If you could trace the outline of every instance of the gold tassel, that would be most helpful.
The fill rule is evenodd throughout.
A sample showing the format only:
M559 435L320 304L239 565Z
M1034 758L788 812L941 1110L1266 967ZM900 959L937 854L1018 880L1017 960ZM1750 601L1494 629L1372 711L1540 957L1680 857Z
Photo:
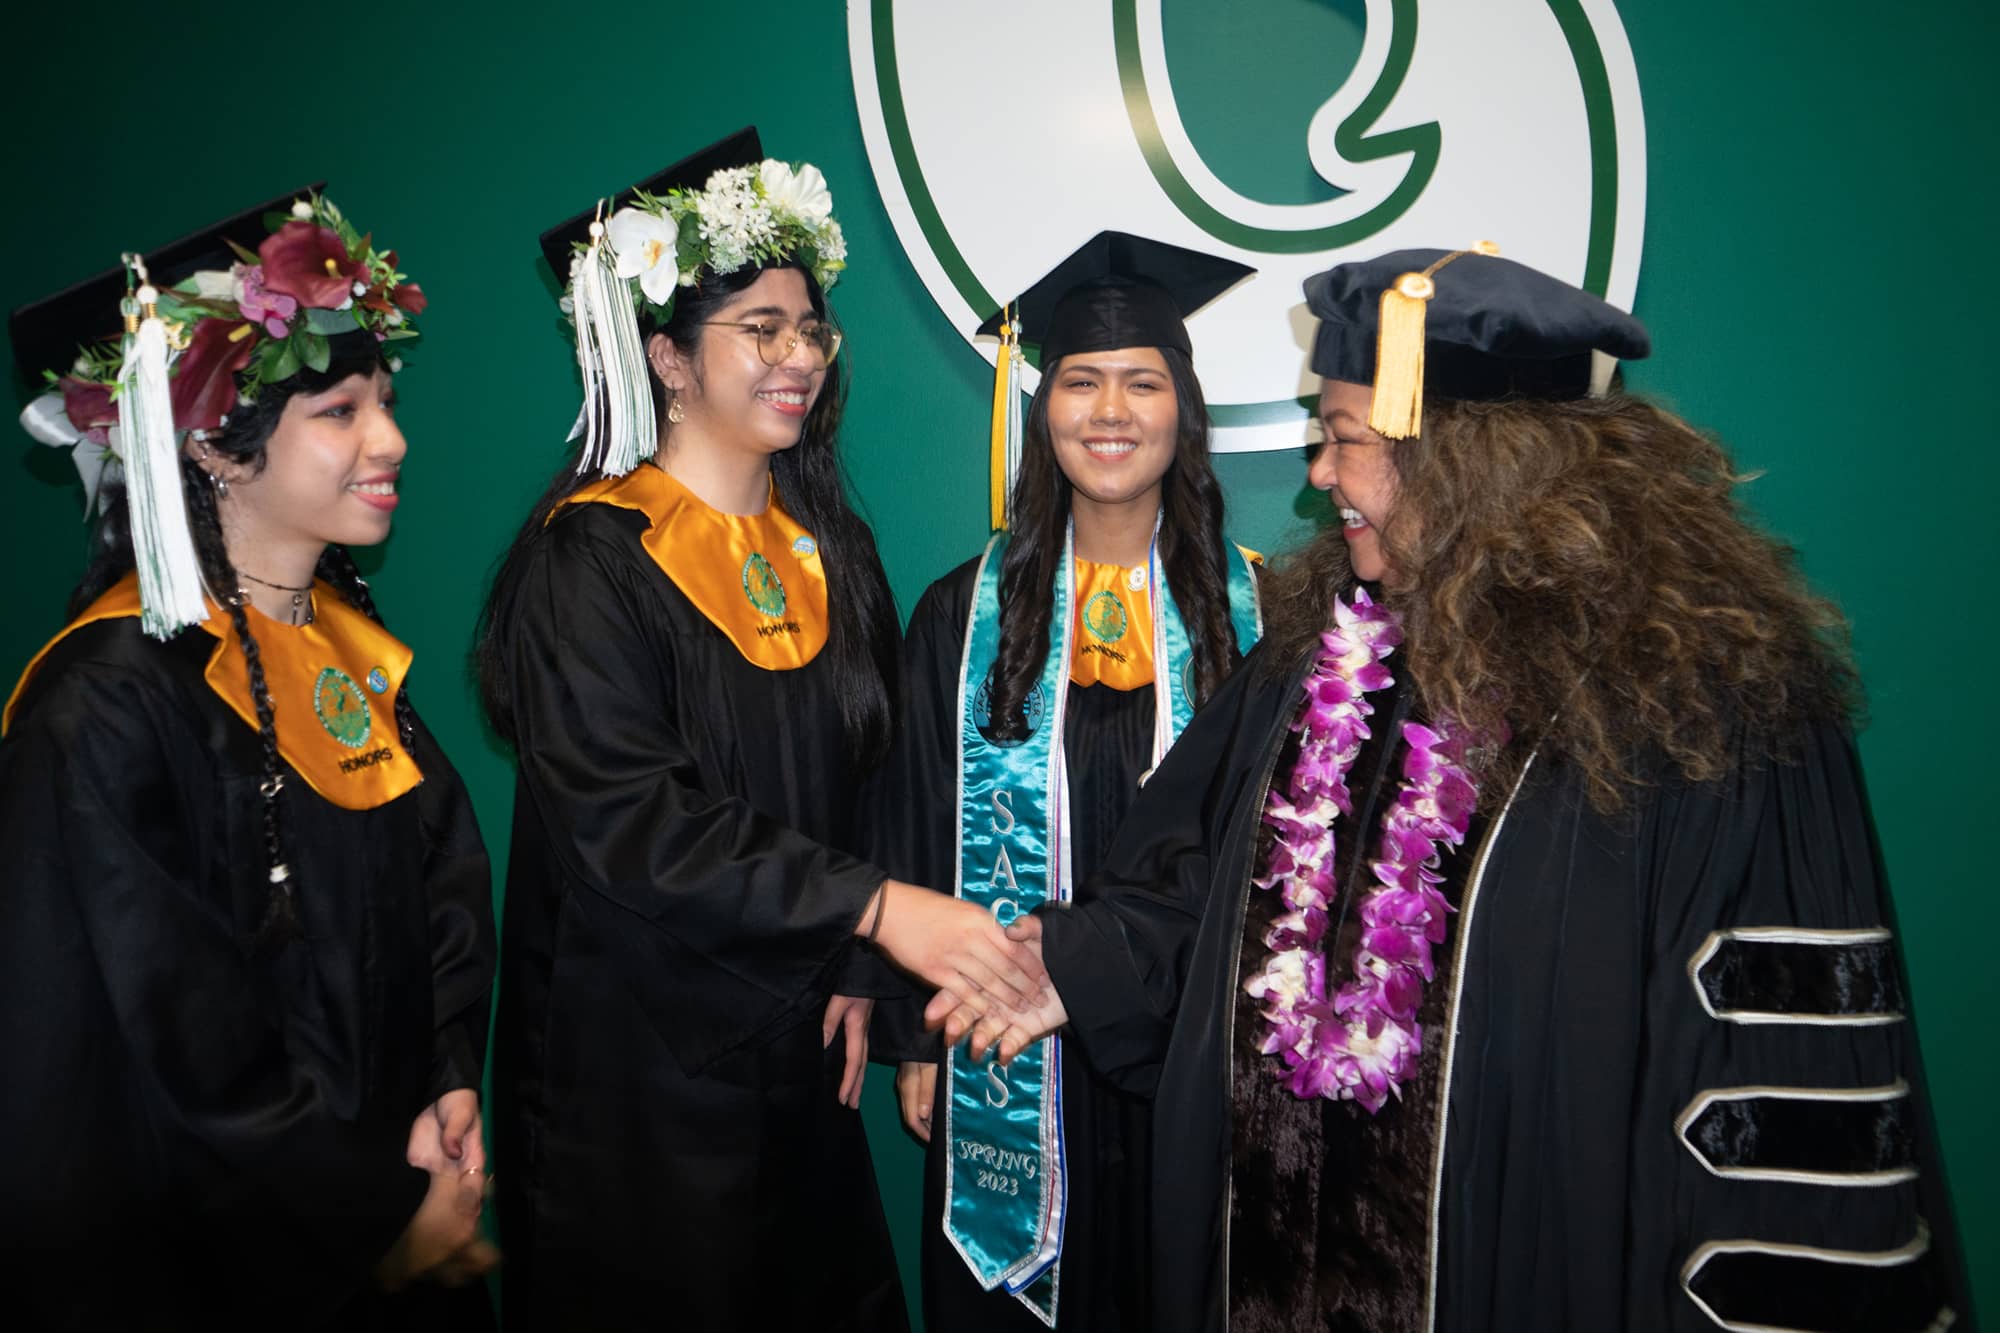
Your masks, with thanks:
M1007 526L1007 506L1014 472L1018 466L1019 434L1019 363L1018 329L1011 305L1003 311L993 396L989 464L990 506L990 527L996 531Z
M1393 440L1413 438L1422 432L1427 304L1437 292L1432 275L1469 252L1497 257L1499 250L1492 242L1481 241L1469 249L1449 253L1424 270L1402 274L1380 297L1376 370L1368 425L1385 438Z

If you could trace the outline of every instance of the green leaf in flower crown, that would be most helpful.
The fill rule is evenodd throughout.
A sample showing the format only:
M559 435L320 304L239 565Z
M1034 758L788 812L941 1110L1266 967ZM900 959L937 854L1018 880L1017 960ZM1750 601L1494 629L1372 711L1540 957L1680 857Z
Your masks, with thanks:
M233 239L225 237L225 241L241 262L253 266L259 263L260 259L257 253L248 249ZM271 219L280 216L276 214L266 214L266 224L275 230L275 226L271 224Z
M168 289L160 291L156 309L163 319L172 322L190 323L212 312L209 304L187 294Z
M419 331L405 326L387 329L383 331L384 341L395 341L415 338L420 336Z
M325 335L303 329L293 331L289 342L296 344L299 361L316 372L325 372L330 364L330 344Z
M301 364L293 338L269 341L260 353L258 378L266 384L279 382L297 373Z
M335 335L354 332L360 326L353 308L346 310L333 310L314 307L304 309L304 327L313 333L324 335Z
M279 230L287 223L294 220L289 212L268 211L263 215L262 222L268 232L275 232ZM231 240L230 245L246 258L247 262L256 263L255 257Z
M681 256L700 254L700 219L695 213L689 212L680 218L678 229L677 248Z

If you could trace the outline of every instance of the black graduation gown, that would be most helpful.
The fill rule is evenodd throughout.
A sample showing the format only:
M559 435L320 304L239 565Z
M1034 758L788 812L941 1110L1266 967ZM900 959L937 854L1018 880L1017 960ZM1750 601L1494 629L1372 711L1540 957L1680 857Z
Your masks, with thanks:
M1064 1056L1069 1221L1066 1227L1057 1312L1058 1329L1103 1333L1147 1329L1145 1260L1150 1108L1146 1101L1096 1075L1072 1048ZM978 562L975 558L930 585L912 614L905 645L906 714L894 758L883 778L884 804L896 817L871 821L872 852L899 878L948 891L956 876L958 681ZM1080 886L1096 871L1152 762L1154 690L1070 685L1063 732L1070 801L1072 869ZM943 1133L945 1087L941 1077L926 1160L922 1248L925 1325L933 1333L1045 1329L1037 1318L1004 1291L984 1292L943 1232L946 1145ZM938 1060L939 1039L917 1031L912 1008L883 1009L872 1054L879 1059Z
M484 1290L419 1288L394 1301L370 1293L370 1273L423 1201L428 1177L404 1161L412 1120L446 1090L480 1086L493 964L490 868L464 785L421 725L410 748L425 779L414 791L369 811L336 808L288 768L281 806L286 853L296 881L302 934L273 956L253 945L268 902L259 738L202 679L217 640L196 628L163 645L144 636L137 617L83 625L49 651L23 694L0 752L0 822L10 870L0 904L0 1309L9 1328L476 1327L492 1322Z
M1619 818L1591 810L1580 774L1554 762L1531 766L1517 794L1483 793L1484 821L1450 865L1456 904L1440 980L1427 988L1425 1074L1372 1120L1350 1104L1299 1108L1308 1121L1269 1125L1262 1152L1244 1152L1242 1079L1260 1035L1240 984L1262 959L1261 920L1249 887L1266 787L1286 745L1305 663L1273 680L1253 657L1195 720L1142 793L1084 906L1046 915L1044 953L1080 1046L1101 1070L1155 1099L1154 1313L1159 1329L1710 1330L1721 1327L1910 1330L1972 1321L1855 753L1844 724L1809 727L1795 763L1743 762L1720 783L1691 786L1662 768ZM1286 1256L1244 1247L1231 1220L1262 1210L1294 1223L1260 1228L1260 1243L1295 1247ZM1361 800L1376 769L1365 752L1355 770ZM1384 735L1403 706L1393 700L1370 725ZM1282 1292L1286 1262L1309 1274ZM1296 1186L1324 1180L1302 1211Z
M513 1328L902 1329L907 1319L860 1116L836 1102L844 1047L821 1048L820 1023L831 993L876 994L879 979L852 933L884 873L849 853L860 777L842 735L829 653L794 671L767 671L747 661L642 549L643 512L583 503L557 514L522 573L509 657L520 764L503 924L504 955L494 1071L505 1315Z

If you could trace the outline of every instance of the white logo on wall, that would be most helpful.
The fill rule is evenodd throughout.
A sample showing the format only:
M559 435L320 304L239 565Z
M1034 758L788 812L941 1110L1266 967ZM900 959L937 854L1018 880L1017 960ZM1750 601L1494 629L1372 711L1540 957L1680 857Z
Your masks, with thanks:
M1237 191L1203 160L1177 106L1159 0L848 0L852 79L874 177L906 253L950 322L990 363L996 344L973 333L980 321L1099 230L1114 228L1237 259L1259 270L1190 321L1196 361L1216 421L1218 449L1296 448L1316 385L1304 366L1312 326L1299 294L1302 279L1333 264L1415 245L1453 248L1493 239L1507 255L1598 292L1628 310L1637 284L1645 203L1645 144L1640 94L1629 45L1611 0L1349 0L1363 18L1359 56L1344 77L1335 69L1297 151L1331 196L1308 202L1267 202ZM1239 106L1261 107L1260 70L1241 68Z

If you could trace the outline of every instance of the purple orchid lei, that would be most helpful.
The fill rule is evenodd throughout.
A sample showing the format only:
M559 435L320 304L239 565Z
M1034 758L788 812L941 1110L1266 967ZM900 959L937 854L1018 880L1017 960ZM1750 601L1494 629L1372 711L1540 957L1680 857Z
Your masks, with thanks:
M1409 721L1400 730L1408 746L1397 796L1382 817L1379 847L1369 868L1376 885L1358 904L1363 931L1354 957L1354 976L1328 998L1323 942L1334 889L1335 816L1354 816L1347 776L1370 732L1366 720L1374 711L1364 695L1393 683L1383 661L1402 640L1394 615L1357 589L1351 602L1335 601L1335 626L1322 634L1323 652L1304 683L1304 700L1291 729L1302 735L1286 792L1272 790L1264 820L1276 831L1257 888L1279 890L1286 909L1263 938L1270 952L1244 990L1265 1004L1263 1053L1281 1055L1280 1081L1296 1096L1356 1101L1373 1115L1416 1072L1423 1039L1416 1017L1425 983L1435 978L1432 947L1444 941L1450 905L1439 891L1441 844L1462 845L1476 804L1476 788L1465 767L1465 739L1448 719L1432 727Z

